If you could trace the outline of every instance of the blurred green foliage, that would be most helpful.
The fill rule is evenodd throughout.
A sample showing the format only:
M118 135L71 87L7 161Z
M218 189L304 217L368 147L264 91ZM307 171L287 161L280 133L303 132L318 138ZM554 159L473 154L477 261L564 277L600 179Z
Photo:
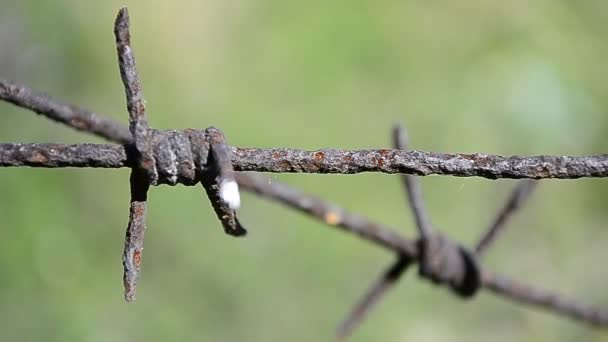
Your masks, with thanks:
M608 4L604 1L363 1L153 1L1 0L0 5L0 75L127 122L124 97L117 69L112 24L117 9L124 4L130 7L134 48L154 128L221 127L234 146L271 146L364 148L388 146L391 125L398 120L407 123L414 148L446 152L481 152L505 154L593 154L608 151L608 69L605 64L608 48ZM224 235L199 187L155 188L151 193L149 222L138 301L131 305L122 301L121 254L128 209L128 170L0 169L0 341L328 341L337 324L372 279L393 259L386 252L274 204L246 195L241 215L251 234L239 242ZM487 259L492 269L608 307L606 260L608 184L603 180L545 181ZM607 333L484 294L468 304L421 280L411 271L356 333L355 341L608 341ZM429 176L423 179L425 198L435 224L464 243L473 243L511 188L514 182ZM413 237L413 224L396 177L373 174L352 176L270 175L397 228ZM73 131L1 102L0 141L57 142L95 142L100 140Z

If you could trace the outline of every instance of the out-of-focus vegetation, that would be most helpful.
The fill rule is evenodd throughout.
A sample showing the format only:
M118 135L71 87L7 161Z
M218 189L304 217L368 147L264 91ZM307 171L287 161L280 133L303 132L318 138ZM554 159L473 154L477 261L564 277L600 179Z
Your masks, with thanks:
M234 146L290 146L311 149L327 147L359 148L388 146L390 126L398 120L407 123L414 148L446 152L481 152L505 154L594 154L608 151L608 66L608 4L604 1L278 1L155 1L0 0L0 75L126 122L125 102L117 68L112 25L116 11L123 5L130 6L133 42L152 124L155 128L221 127ZM138 300L132 305L122 301L121 254L128 209L128 170L22 169L0 169L0 341L328 341L347 310L392 257L383 251L274 204L246 195L240 215L251 231L244 241L225 237L200 187L155 188L151 193L148 230ZM608 307L608 274L602 262L607 255L606 203L608 186L605 180L545 181L490 254L487 264L509 275ZM464 302L420 279L411 271L356 333L355 341L577 341L608 340L607 333L482 293L472 302ZM473 242L501 204L514 182L444 177L423 178L424 195L435 224L465 243ZM301 175L270 175L272 179L283 180L413 235L413 224L396 176L373 174L349 176ZM53 142L96 142L100 140L57 125L11 105L0 103L0 141Z

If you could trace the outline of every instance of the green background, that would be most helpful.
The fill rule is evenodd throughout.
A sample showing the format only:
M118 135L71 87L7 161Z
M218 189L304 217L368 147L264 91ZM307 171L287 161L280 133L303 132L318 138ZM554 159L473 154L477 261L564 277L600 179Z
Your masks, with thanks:
M134 47L152 126L157 128L220 127L234 146L322 148L369 148L389 146L391 125L399 120L407 125L414 148L430 151L578 155L603 153L608 149L607 1L400 1L392 0L308 1L162 1L0 0L0 77L10 79L126 122L125 99L117 67L112 25L119 6L130 6ZM329 341L335 328L373 278L394 259L387 252L278 205L245 194L240 214L251 233L246 239L236 240L224 235L200 187L162 187L151 189L145 252L137 302L128 305L122 300L121 255L129 203L127 170L0 168L0 341ZM484 262L496 271L608 307L606 259L608 182L602 180L544 181ZM356 332L353 341L608 341L607 332L482 293L473 302L465 302L417 277L412 269ZM426 201L434 223L448 235L470 245L493 217L515 182L433 176L422 179ZM413 222L397 177L377 174L354 175L267 175L294 185L414 236ZM0 103L0 142L102 142L97 138L76 132L8 104Z

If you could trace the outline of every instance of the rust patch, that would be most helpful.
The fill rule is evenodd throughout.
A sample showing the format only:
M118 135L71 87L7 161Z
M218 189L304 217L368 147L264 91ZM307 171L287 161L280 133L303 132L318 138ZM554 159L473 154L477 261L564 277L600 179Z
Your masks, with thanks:
M352 162L353 158L349 155L346 155L342 157L342 160L346 162Z
M382 167L384 164L384 162L382 158L376 158L376 162L379 167Z
M273 151L271 155L272 158L274 159L278 159L286 156L288 154L284 151Z
M315 172L319 170L321 166L318 163L318 161L303 160L301 164L302 168L305 170L307 170Z
M329 211L330 212L326 212L323 218L326 223L332 225L336 225L340 223L341 219L340 215L337 213Z
M271 155L273 159L276 159L280 157L280 153L276 151L273 151Z
M551 174L550 169L546 166L548 165L542 165L542 164L535 167L535 173L536 173L535 177L545 178L549 178Z
M238 156L243 156L249 154L250 154L256 149L250 148L236 148L236 154L240 155Z
M476 162L483 158L484 157L473 154L460 154L456 155L459 156L464 159Z
M488 166L490 161L488 157L487 156L479 155L471 155L470 161L471 160L479 167L486 167Z
M134 205L133 207L134 215L138 217L140 217L144 215L145 213L145 206L143 205Z
M48 158L43 154L39 152L35 152L32 156L32 160L33 162L42 164L47 162L48 160Z
M386 157L390 155L391 151L391 150L386 149L382 149L380 150L379 151L379 152L382 157Z
M135 250L133 256L133 262L135 266L139 268L141 264L141 251L139 250Z
M291 164L290 162L286 160L283 160L279 162L279 167L283 170L291 170L292 168Z
M70 120L70 125L80 129L88 129L90 128L87 121L79 117L75 117Z
M325 159L325 153L320 151L315 153L314 154L314 160L318 162L319 162Z

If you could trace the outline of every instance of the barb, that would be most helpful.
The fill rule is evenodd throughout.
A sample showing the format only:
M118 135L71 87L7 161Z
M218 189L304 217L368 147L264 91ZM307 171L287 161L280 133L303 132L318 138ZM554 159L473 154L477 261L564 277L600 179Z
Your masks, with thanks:
M129 114L129 129L132 135L136 149L138 153L138 166L148 178L151 184L156 184L158 177L155 168L151 143L142 89L136 68L134 56L131 47L129 27L129 15L126 7L122 7L119 11L115 21L114 32L115 34L119 68L122 81L124 86L127 103L127 107Z
M237 217L235 211L240 205L240 196L237 183L234 177L234 173L230 159L230 149L226 144L223 134L215 128L211 127L206 130L208 143L210 147L211 164L213 167L207 169L202 178L201 182L207 193L216 214L223 226L226 234L236 237L246 236L247 230L242 226Z
M206 129L207 136L209 141L211 152L217 171L217 176L219 185L220 197L224 204L231 209L238 209L240 206L240 195L238 190L238 186L234 178L234 172L230 157L231 151L226 142L223 134L218 129L211 127Z
M433 228L428 214L424 204L420 182L415 176L409 175L402 175L401 179L405 189L410 207L415 219L416 227L421 238L429 238L433 233ZM405 127L400 124L394 125L393 134L393 148L401 150L408 150L409 141Z
M411 258L400 256L396 262L372 284L349 313L338 329L337 334L338 340L344 340L353 332L356 327L362 323L365 317L381 299L393 286L399 279L411 262ZM410 207L414 215L419 235L422 239L428 238L432 233L432 227L424 206L420 184L414 176L408 175L402 175L401 179L403 183ZM400 125L395 125L393 132L393 148L406 151L408 143L408 138L404 127Z
M257 176L248 176L237 174L237 180L243 190L248 191L307 214L343 231L354 234L377 245L414 260L419 260L419 250L416 243L402 236L393 229L383 225L374 223L358 215L349 213L335 205L305 194L288 186L275 182L271 183ZM560 314L580 321L608 327L608 321L602 317L608 317L608 311L603 310L583 304L573 299L568 299L549 291L537 288L530 292L531 286L517 283L495 275L481 267L481 274L482 286L501 296L512 299L516 299L522 303L547 309L556 314ZM589 312L597 313L593 316L602 318L590 320ZM555 298L551 302L545 298ZM539 298L546 299L540 302Z
M504 207L500 210L495 219L482 236L476 245L475 252L480 258L483 255L491 244L504 229L509 220L515 212L519 209L535 188L538 183L537 181L529 180L524 180L519 182L511 194Z
M423 201L421 184L415 176L402 174L401 178L404 185L415 220L419 236L420 259L419 264L419 274L435 283L448 283L454 292L465 298L470 298L476 293L480 285L479 268L473 254L465 248L447 239L434 230ZM393 132L393 144L396 149L406 149L408 144L407 134L404 125L395 125Z
M124 86L129 116L129 128L133 138L136 155L137 166L132 168L130 177L131 201L128 227L126 233L123 257L123 264L124 268L123 277L126 301L130 302L135 300L137 282L140 270L146 224L147 192L151 184L156 184L158 177L155 166L155 162L152 156L152 146L150 140L143 96L139 79L137 73L134 57L130 47L129 17L127 10L124 6L119 11L115 23L114 30L121 78Z
M126 231L123 256L123 281L125 290L124 294L126 302L131 302L135 300L136 296L136 288L141 266L141 262L143 250L144 234L146 226L147 192L149 188L149 184L145 179L145 175L141 175L140 171L134 169L131 173L130 179L131 197L128 226Z
M390 265L370 287L352 309L346 319L342 322L337 330L336 336L338 341L345 341L352 333L357 326L359 326L368 314L388 291L393 288L411 263L411 260L407 257L398 257L398 259Z

